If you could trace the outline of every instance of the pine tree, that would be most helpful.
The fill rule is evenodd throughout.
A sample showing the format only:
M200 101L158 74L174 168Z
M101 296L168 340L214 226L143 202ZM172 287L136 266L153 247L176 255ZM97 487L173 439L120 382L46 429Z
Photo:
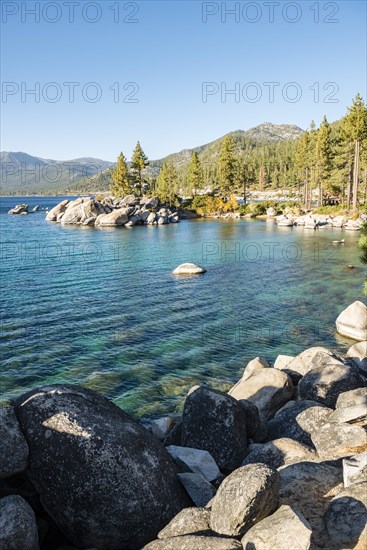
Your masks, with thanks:
M220 192L223 194L225 198L228 198L232 191L235 183L236 173L236 163L235 158L233 152L234 146L232 138L229 134L223 140L218 160L218 180Z
M117 165L113 170L111 174L111 179L113 183L110 188L111 193L113 194L115 198L120 198L132 192L132 187L129 175L128 170L126 159L123 153L121 152L118 158Z
M319 207L323 205L323 191L327 185L329 180L332 167L331 158L332 160L331 147L331 133L329 124L325 115L318 131L316 146L316 169L317 173L318 195L319 199L318 203Z
M197 191L203 188L204 181L203 172L199 157L196 151L192 155L189 170L188 184L190 193L195 195Z
M266 185L265 173L264 166L261 166L259 172L259 181L258 179L259 188L260 190L264 190Z
M353 101L352 106L348 108L348 113L345 118L345 125L347 134L354 145L353 177L353 210L357 210L358 194L360 157L361 155L361 146L366 147L367 133L367 108L360 94L359 93Z
M178 179L176 170L171 159L166 162L164 162L161 170L157 180L156 190L159 198L163 203L167 203L172 206L177 190L177 183Z
M307 209L310 205L309 180L309 154L310 136L308 131L305 131L299 141L295 156L295 166L297 178L298 181L304 184L304 203Z
M131 163L131 168L136 184L138 190L138 194L141 195L142 193L142 172L149 164L148 158L143 151L139 141L138 141L135 148L133 152Z

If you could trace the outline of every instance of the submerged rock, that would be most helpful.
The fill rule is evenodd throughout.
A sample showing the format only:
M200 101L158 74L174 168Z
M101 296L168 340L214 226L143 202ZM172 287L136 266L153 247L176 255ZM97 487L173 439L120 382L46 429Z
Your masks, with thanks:
M338 317L336 321L336 328L339 333L355 340L364 341L367 339L367 307L362 301L356 301L348 306Z
M189 275L204 274L206 271L206 269L193 263L184 263L180 265L172 272L175 275ZM164 218L161 218L157 220L159 225L160 221Z
M278 472L263 464L251 464L240 468L231 473L221 484L216 495L213 500L210 523L212 530L223 535L236 537L243 536L252 526L271 514L277 509L279 497L280 477Z
M85 548L94 547L103 550L137 549L156 537L158 532L183 508L190 506L191 502L180 485L175 464L160 442L129 416L111 402L91 391L74 386L54 385L32 391L16 401L16 414L28 443L30 453L27 474L41 497L42 504L58 526L77 547Z

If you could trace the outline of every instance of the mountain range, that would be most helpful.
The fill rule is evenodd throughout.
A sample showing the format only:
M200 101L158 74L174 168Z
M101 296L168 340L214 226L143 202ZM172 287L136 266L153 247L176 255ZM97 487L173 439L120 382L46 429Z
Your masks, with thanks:
M1 195L83 193L104 191L108 188L110 181L110 170L115 163L94 158L80 158L67 161L60 161L32 156L23 152L0 152L1 168ZM294 125L277 125L266 122L246 131L240 130L231 133L235 146L235 152L239 153L246 149L260 147L267 143L283 142L297 139L303 133L302 129ZM198 152L201 161L204 166L214 162L219 154L221 144L225 136L209 143L168 155L165 159L151 160L146 172L146 177L157 177L164 161L170 158L178 171L186 169L194 150Z

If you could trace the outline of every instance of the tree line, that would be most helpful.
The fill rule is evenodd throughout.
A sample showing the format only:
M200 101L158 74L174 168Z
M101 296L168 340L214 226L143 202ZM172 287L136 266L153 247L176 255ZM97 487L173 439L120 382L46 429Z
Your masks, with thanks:
M246 195L249 190L290 190L297 192L306 206L310 207L316 196L319 207L333 197L348 209L356 209L358 205L366 202L367 186L367 107L358 93L342 120L329 124L325 115L318 129L313 121L305 132L295 140L272 142L259 142L235 132L224 137L219 145L213 144L200 152L194 151L189 162L175 167L174 155L164 161L158 177L146 176L149 161L138 141L134 150L129 168L123 152L119 156L117 164L111 175L112 182L111 191L117 197L134 192L139 195L145 190L158 195L163 202L173 204L179 196L193 196L207 192L221 196L225 200L230 200L233 195Z

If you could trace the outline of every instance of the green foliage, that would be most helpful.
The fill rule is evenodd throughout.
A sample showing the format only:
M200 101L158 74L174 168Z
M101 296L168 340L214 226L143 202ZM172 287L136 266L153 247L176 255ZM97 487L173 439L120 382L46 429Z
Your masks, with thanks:
M177 194L177 173L175 168L171 160L168 160L168 162L164 163L161 171L157 179L156 188L156 192L159 198L162 202L171 206L175 203L176 198Z
M121 152L118 158L117 164L111 174L112 185L110 189L112 194L117 198L120 198L132 192L132 186L130 178L128 173L128 169L126 159L122 152Z
M223 197L228 197L233 190L235 181L236 169L236 161L234 155L234 144L231 136L227 135L223 140L220 151L218 161L218 183L220 192L225 196Z
M196 194L196 192L202 189L204 184L204 179L203 172L200 160L198 155L195 150L192 155L190 164L189 169L188 181L189 187L189 194Z
M196 195L191 202L190 207L194 210L200 215L207 215L222 214L239 211L238 203L236 199L225 200L221 197L209 195Z
M362 227L360 237L358 242L358 246L362 251L362 253L360 257L361 261L365 264L367 264L367 223L365 223Z
M131 163L131 169L135 184L138 190L138 194L141 195L142 193L142 184L143 180L142 176L142 172L149 164L148 158L141 147L140 142L138 141L135 148L133 152Z

